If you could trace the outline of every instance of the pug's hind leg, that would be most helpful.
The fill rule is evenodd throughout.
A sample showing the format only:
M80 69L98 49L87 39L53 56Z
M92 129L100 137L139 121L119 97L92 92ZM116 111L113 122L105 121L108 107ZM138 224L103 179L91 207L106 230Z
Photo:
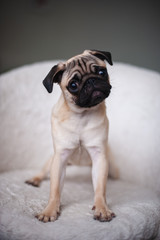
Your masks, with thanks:
M53 156L49 158L39 173L30 179L25 181L25 183L31 185L35 187L39 187L41 182L42 182L49 172L50 169Z
M116 165L115 159L113 155L111 147L108 145L107 148L107 157L109 161L109 177L113 179L118 179L120 174L119 171L119 169Z

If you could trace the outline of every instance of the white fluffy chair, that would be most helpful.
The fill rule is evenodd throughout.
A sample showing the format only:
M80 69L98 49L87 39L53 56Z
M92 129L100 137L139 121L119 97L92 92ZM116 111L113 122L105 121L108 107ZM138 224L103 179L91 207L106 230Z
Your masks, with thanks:
M120 175L120 180L109 180L107 190L108 203L118 217L107 223L103 223L93 220L92 215L93 193L91 179L91 171L89 167L82 167L68 166L67 175L62 195L62 213L57 221L45 224L37 220L34 215L39 212L46 206L49 193L49 181L44 181L38 189L23 183L35 173L52 153L52 143L50 125L50 116L52 107L61 92L55 84L53 94L48 94L41 82L55 62L43 62L22 67L1 75L0 80L0 173L0 239L42 240L87 239L130 239L160 239L160 74L152 71L124 64L115 63L112 67L108 68L113 88L110 96L106 101L108 115L110 122L109 143L113 157L119 169Z

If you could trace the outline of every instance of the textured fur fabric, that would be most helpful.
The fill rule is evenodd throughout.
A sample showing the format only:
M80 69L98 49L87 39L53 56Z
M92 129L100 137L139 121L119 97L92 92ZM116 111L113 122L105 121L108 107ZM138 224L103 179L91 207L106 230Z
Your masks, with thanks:
M0 177L0 206L1 204L0 213L1 222L0 225L0 239L17 240L38 240L68 240L72 239L80 240L84 239L87 240L91 239L95 240L100 239L107 240L105 239L113 240L126 239L130 240L147 239L158 239L158 232L160 221L159 217L160 209L160 205L159 200L155 192L149 189L145 188L119 180L117 181L110 180L108 183L108 195L107 197L109 205L117 215L115 219L108 223L103 223L93 220L92 212L93 200L93 190L91 180L91 169L88 167L77 167L69 166L67 169L67 175L62 195L62 211L61 215L57 221L46 224L38 221L34 216L44 208L48 200L49 192L49 180L43 182L40 188L36 188L24 184L25 179L32 176L35 172L22 170L3 173Z
M50 124L51 110L60 93L59 87L55 84L53 94L48 94L42 84L42 80L50 69L56 62L45 62L25 66L11 71L0 76L0 116L1 120L0 131L0 239L57 239L160 239L159 229L160 225L160 180L159 176L160 168L160 130L159 126L160 120L160 74L155 72L125 64L115 63L113 67L108 66L112 87L112 93L106 102L108 115L110 123L109 142L111 151L110 158L115 160L120 172L120 180L110 180L108 186L107 197L110 206L118 216L110 223L100 223L92 219L93 192L89 167L68 167L68 172L62 198L62 214L57 222L45 224L37 221L33 216L43 209L47 202L49 191L49 181L44 181L39 189L24 184L25 180L32 176L36 169L40 168L52 153L52 144Z

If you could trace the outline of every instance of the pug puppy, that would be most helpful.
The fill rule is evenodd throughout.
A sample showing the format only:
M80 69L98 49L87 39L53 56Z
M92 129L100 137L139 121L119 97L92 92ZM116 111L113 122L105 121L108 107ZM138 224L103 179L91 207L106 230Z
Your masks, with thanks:
M60 213L60 198L64 180L66 167L69 160L77 159L77 154L79 154L79 159L85 161L91 160L92 164L92 178L94 190L94 205L92 209L94 212L94 219L103 222L112 220L115 216L115 215L109 208L106 201L106 188L109 166L107 151L108 129L108 120L106 114L105 100L109 95L111 90L111 86L107 70L105 61L112 65L111 53L107 52L95 50L85 50L83 53L72 58L65 62L60 63L54 66L43 81L45 87L50 94L52 92L54 83L58 83L62 91L62 93L57 103L53 108L51 121L52 123L52 135L53 139L54 155L46 164L39 174L26 182L37 187L47 174L49 167L50 169L50 195L48 204L42 212L36 216L39 220L44 222L55 221L58 217Z

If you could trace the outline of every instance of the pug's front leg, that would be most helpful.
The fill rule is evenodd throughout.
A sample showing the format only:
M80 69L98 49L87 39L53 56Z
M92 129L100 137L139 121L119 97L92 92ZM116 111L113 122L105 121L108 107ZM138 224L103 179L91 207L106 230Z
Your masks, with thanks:
M94 205L92 209L93 211L94 209L94 219L102 222L111 221L115 216L115 215L108 207L106 200L106 188L108 173L108 162L107 158L106 149L102 147L90 147L88 150L92 160L92 178L95 196L94 197Z
M61 192L63 185L65 174L68 156L69 156L69 151L65 150L58 152L55 153L51 166L50 177L50 195L47 207L41 213L36 216L40 222L41 221L46 222L58 220L57 219L60 213L60 198Z

